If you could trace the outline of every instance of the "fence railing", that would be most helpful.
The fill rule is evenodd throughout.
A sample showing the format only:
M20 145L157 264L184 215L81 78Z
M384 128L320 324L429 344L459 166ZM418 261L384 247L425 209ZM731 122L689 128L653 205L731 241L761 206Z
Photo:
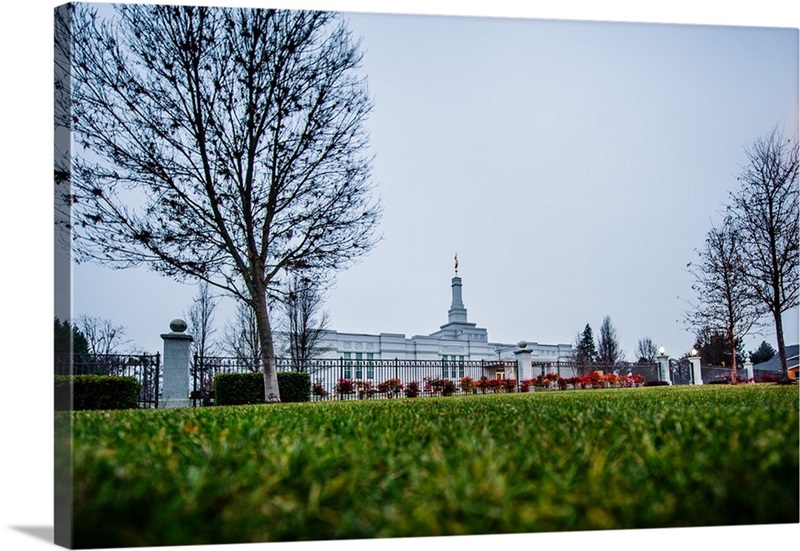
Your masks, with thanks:
M477 387L462 387L460 380L468 377L476 383L483 377L494 379L517 379L517 363L513 360L493 360L471 361L450 360L320 359L297 361L285 358L276 358L276 372L304 372L310 375L312 386L312 399L316 401L335 399L341 400L371 398L389 398L402 395L399 385L405 390L413 383L417 384L420 395L461 394L485 391ZM213 400L213 381L215 376L224 373L243 373L259 371L256 360L228 357L203 357L195 356L191 368L193 405L210 405ZM645 382L659 380L659 364L624 363L608 364L598 363L587 365L556 361L556 362L532 362L532 378L542 374L555 373L564 378L574 377L597 371L622 375L641 375Z
M583 363L571 361L541 362L533 361L532 365L534 377L540 374L555 373L564 378L583 376L593 372L600 371L606 374L615 373L621 376L628 375L641 375L645 382L659 380L659 365L655 363L641 363L623 362L611 363L601 362Z
M139 407L146 408L157 408L160 396L161 362L160 353L152 354L59 354L54 357L54 371L56 375L104 375L125 376L135 378L141 385L141 390L139 398Z
M516 372L516 361L501 360L483 361L354 359L316 359L299 362L284 358L276 358L276 372L307 372L312 380L312 400L375 398L389 398L400 393L392 391L380 392L379 385L390 380L398 380L405 388L411 383L418 383L420 395L431 395L441 393L437 380L448 380L456 383L454 394L466 393L459 384L460 379L469 377L476 381L484 377L492 379L510 377ZM193 390L192 394L193 404L209 404L213 398L213 378L222 373L243 373L259 371L253 368L256 363L246 359L227 357L203 357L195 356L191 368ZM348 385L352 383L352 392Z
M733 372L732 367L722 366L701 366L702 383L706 384L724 381L731 381ZM774 371L759 369L753 369L753 378L754 382L775 382L780 379L780 373ZM747 373L744 366L737 366L737 380L742 381L747 381Z

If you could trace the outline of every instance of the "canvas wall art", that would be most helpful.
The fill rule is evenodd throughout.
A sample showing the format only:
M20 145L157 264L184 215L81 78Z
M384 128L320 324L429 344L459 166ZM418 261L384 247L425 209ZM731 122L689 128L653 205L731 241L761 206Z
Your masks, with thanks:
M73 549L293 542L394 541L403 538L593 532L796 524L800 518L798 444L798 29L347 12L258 7L72 3L54 9L55 201L55 543Z

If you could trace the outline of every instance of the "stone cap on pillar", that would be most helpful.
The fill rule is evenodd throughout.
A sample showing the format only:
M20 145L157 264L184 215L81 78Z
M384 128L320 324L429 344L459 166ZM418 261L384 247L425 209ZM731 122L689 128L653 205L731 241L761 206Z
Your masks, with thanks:
M193 336L185 333L185 332L188 327L187 323L182 319L177 318L171 321L169 325L171 333L161 334L161 338L165 340L171 339L172 340L193 340Z

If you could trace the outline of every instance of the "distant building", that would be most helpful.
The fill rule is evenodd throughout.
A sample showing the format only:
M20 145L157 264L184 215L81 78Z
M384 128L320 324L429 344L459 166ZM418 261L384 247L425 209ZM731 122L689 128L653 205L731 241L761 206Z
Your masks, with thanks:
M462 300L462 279L456 275L451 281L452 302L448 314L448 322L429 335L416 335L408 338L404 334L390 333L367 334L353 333L343 333L327 329L321 337L318 348L320 352L316 357L321 359L376 360L380 359L469 361L513 359L517 344L489 342L487 330L468 321L467 312ZM532 350L532 360L545 362L571 361L573 350L571 344L544 344L528 341L527 348Z
M788 369L790 378L797 378L798 366L800 363L800 345L792 345L786 346L787 367ZM776 353L771 359L754 365L753 368L757 370L773 371L777 373L781 372L780 356Z

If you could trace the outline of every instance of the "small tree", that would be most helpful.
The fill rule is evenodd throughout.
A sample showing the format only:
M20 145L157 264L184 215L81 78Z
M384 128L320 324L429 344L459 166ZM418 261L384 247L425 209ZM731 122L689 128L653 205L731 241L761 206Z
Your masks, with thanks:
M657 347L650 337L645 337L638 340L637 345L636 353L639 363L653 363L656 361L656 357L658 353L658 349Z
M122 346L130 343L131 341L125 338L125 328L119 325L115 325L112 321L102 318L85 315L80 315L77 320L81 330L87 341L89 353L96 356L119 354Z
M610 316L606 316L601 325L597 348L599 361L610 364L614 364L623 360L625 355L621 347L617 333L611 322Z
M735 384L737 373L737 350L742 339L757 322L764 312L763 304L749 291L744 260L741 256L743 245L739 229L728 218L720 228L712 227L707 236L704 249L698 251L700 262L689 266L695 278L693 289L697 294L697 303L687 314L686 319L689 324L699 329L708 328L714 333L722 334L730 349L729 357L731 362L732 374L731 382Z
M286 329L287 351L296 369L302 372L308 372L308 361L322 352L320 340L327 328L329 320L329 314L321 309L324 297L320 289L308 278L295 275L290 282L282 307Z
M217 348L217 344L213 337L216 332L214 324L214 315L217 305L216 299L212 296L209 285L205 282L200 282L197 293L187 314L189 330L193 337L192 345L194 354L201 360L206 357L215 355Z
M742 252L746 260L744 266L749 293L760 302L773 318L783 379L788 380L788 373L782 315L786 311L798 305L798 292L800 288L799 235L800 212L798 212L798 172L800 168L797 139L787 139L776 128L764 138L759 139L747 150L748 164L742 171L738 179L742 186L731 194L730 215L741 236Z
M576 335L575 358L579 373L583 374L589 366L597 361L597 352L595 345L593 333L589 324L587 323L582 333Z
M259 371L262 350L255 313L247 304L239 302L237 306L234 318L226 327L223 346L228 354L234 357L238 362L249 370L254 372Z

